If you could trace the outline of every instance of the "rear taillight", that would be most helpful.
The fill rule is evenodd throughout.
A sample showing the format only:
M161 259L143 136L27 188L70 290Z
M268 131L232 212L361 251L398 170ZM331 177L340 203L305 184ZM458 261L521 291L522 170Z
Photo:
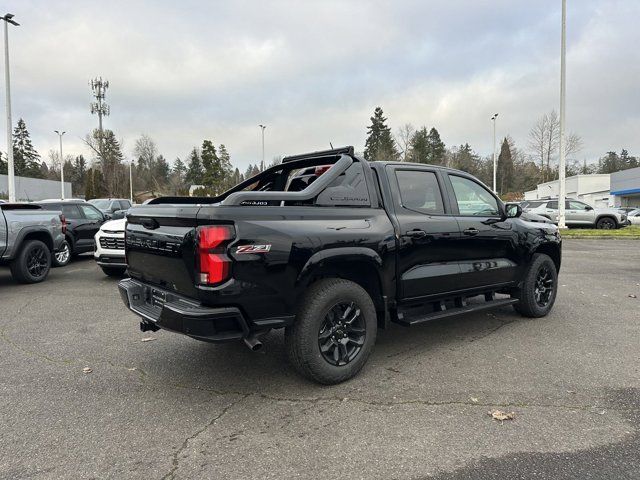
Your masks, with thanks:
M62 233L65 234L67 233L67 225L65 216L62 214L60 214L59 217L62 224Z
M235 230L231 225L199 226L197 236L199 267L199 284L212 285L218 284L224 281L229 277L231 260L225 254L227 244L235 238Z

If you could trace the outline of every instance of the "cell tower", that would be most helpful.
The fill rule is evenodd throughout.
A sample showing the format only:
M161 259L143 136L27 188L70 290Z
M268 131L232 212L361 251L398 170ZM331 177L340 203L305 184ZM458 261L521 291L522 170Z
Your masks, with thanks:
M89 84L92 90L92 94L96 101L90 104L90 108L91 114L97 114L99 121L99 145L101 157L102 157L102 150L103 128L102 122L103 116L108 116L110 113L110 109L109 105L105 103L106 91L109 87L109 80L103 80L102 77L97 77L89 81Z

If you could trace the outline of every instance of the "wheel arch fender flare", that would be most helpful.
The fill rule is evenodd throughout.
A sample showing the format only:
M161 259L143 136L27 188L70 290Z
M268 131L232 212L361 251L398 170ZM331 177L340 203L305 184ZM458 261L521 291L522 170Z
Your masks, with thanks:
M389 294L382 279L381 271L383 266L383 261L380 255L371 248L363 247L340 247L322 250L312 255L307 261L296 278L296 286L301 294L318 276L324 273L330 274L336 273L339 277L352 280L364 287L370 293L377 288L381 297L388 297ZM376 298L371 296L377 307L383 298ZM366 271L354 271L353 267L359 265ZM375 270L375 278L369 275ZM361 278L366 280L362 283Z
M49 230L45 226L33 225L31 226L26 226L22 228L15 238L14 242L14 246L8 259L13 259L21 250L25 242L32 239L42 241L53 255L54 249L54 241Z

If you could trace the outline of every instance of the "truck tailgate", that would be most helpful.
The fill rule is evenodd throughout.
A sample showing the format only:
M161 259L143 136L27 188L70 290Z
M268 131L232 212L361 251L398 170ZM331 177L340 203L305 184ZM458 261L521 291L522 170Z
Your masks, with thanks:
M134 206L129 212L125 238L127 262L130 276L175 292L191 297L197 297L197 291L195 287L195 236L197 224L197 214L201 207L197 205L169 205Z

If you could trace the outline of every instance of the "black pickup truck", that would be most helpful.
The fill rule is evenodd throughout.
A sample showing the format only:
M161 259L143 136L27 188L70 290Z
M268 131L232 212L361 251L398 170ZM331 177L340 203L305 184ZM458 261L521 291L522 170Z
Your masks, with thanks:
M392 322L407 326L464 313L511 305L524 316L541 317L548 313L554 304L561 258L561 239L556 225L527 221L518 205L505 205L484 185L468 173L438 166L393 162L368 162L354 155L352 146L338 149L293 156L214 198L164 197L129 210L125 243L129 277L118 284L124 304L141 317L142 331L164 329L209 342L243 340L253 351L262 347L258 336L274 328L285 328L286 349L291 363L304 375L324 384L339 383L357 374L373 349L378 328L386 328Z

